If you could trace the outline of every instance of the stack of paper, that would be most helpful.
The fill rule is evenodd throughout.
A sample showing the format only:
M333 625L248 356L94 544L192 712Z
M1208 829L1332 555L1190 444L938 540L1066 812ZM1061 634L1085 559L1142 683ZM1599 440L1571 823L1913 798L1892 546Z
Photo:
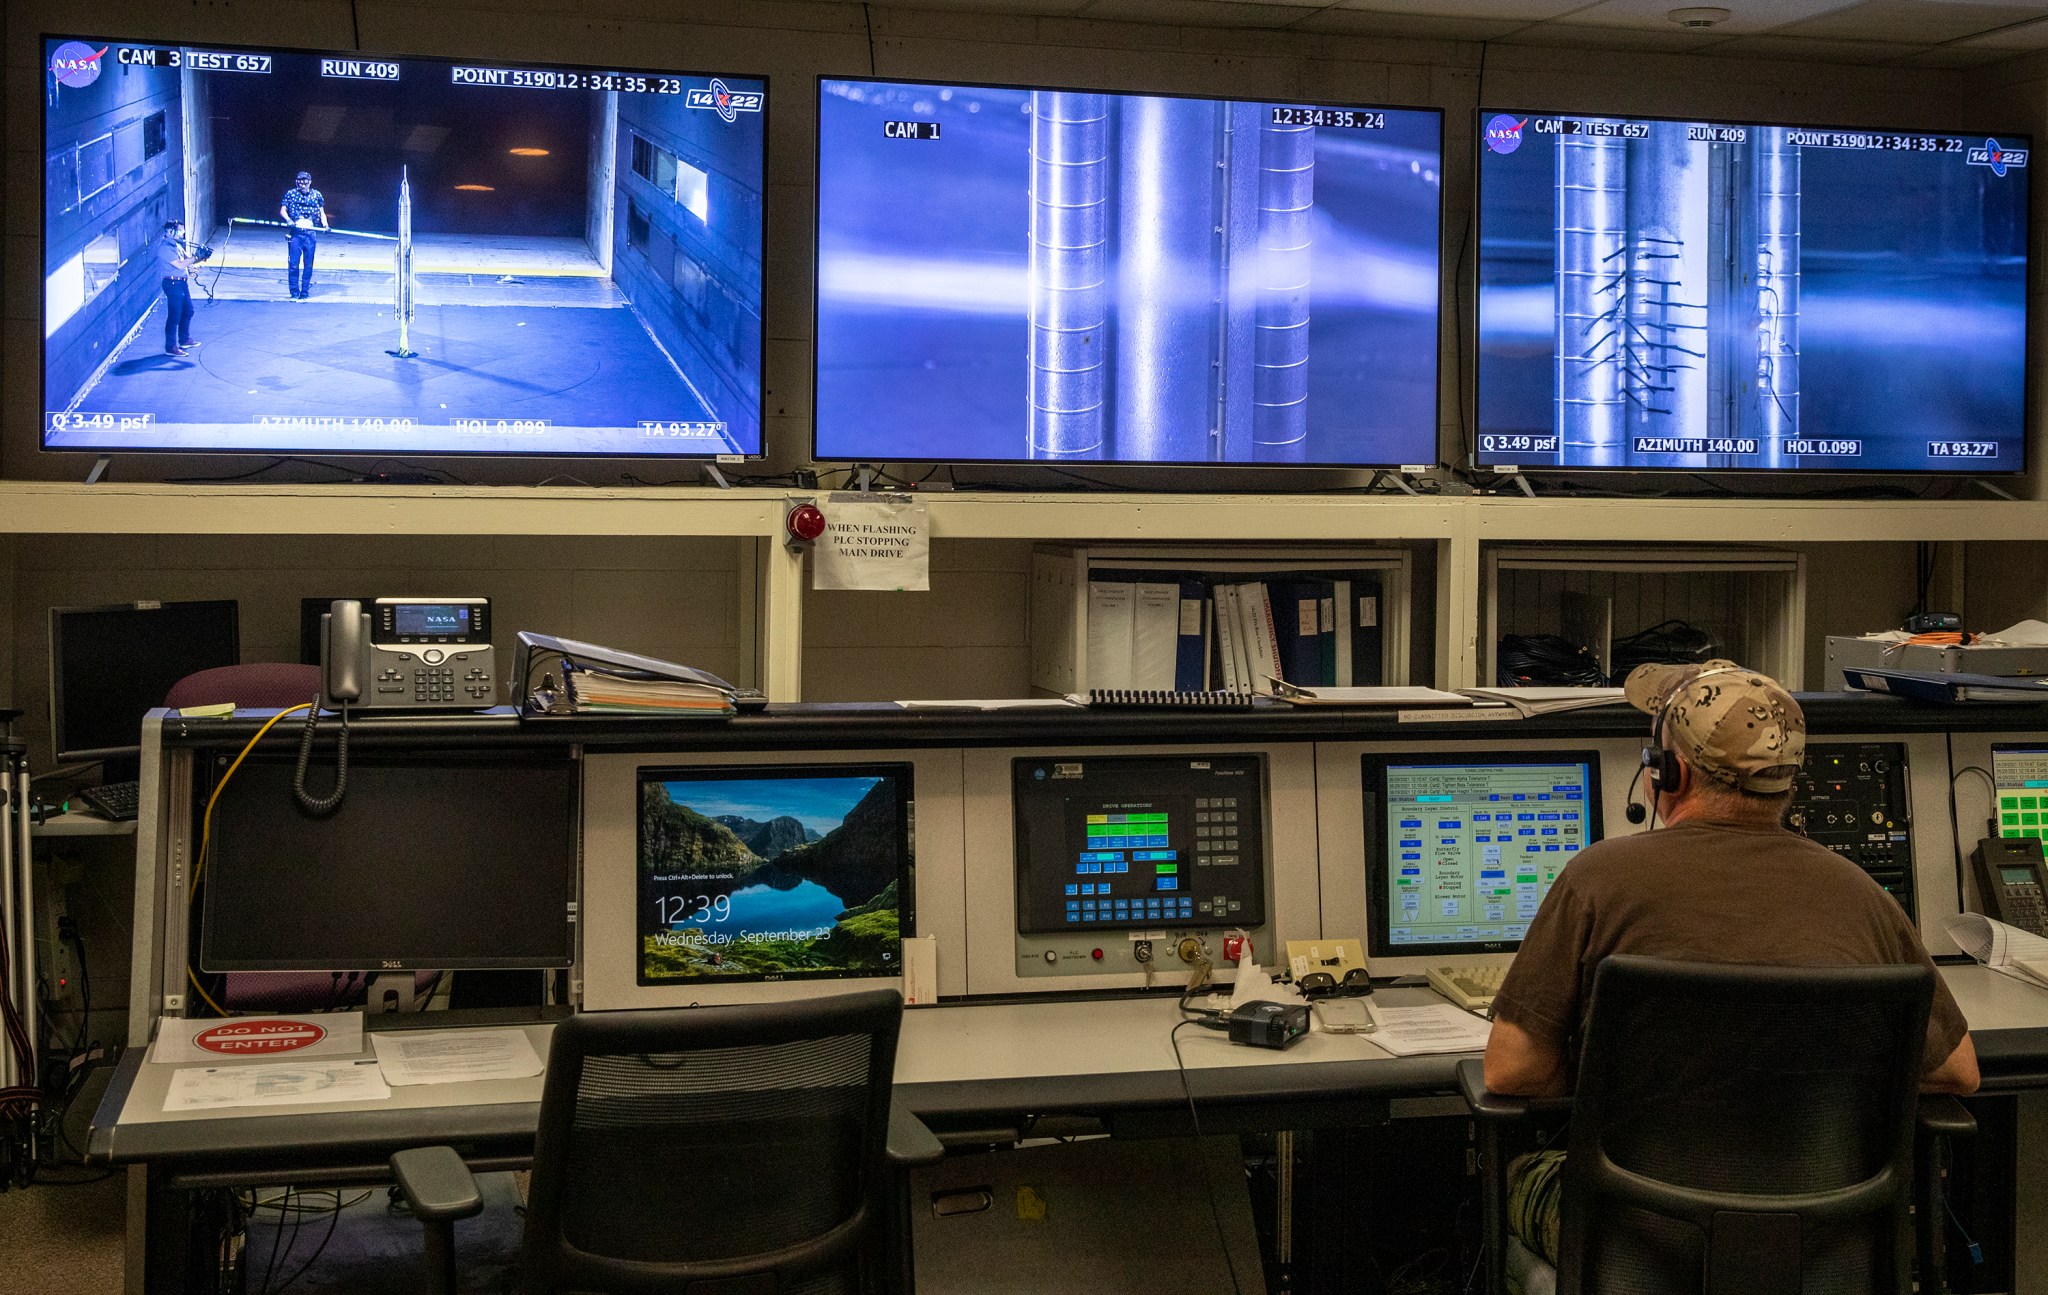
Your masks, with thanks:
M1947 932L1961 950L1986 967L2022 980L2048 988L2048 940L2010 925L1977 913L1962 913L1944 922Z
M1625 690L1618 687L1518 687L1514 688L1468 688L1459 690L1462 694L1478 700L1501 702L1515 709L1522 718L1626 703Z
M1368 1010L1377 1028L1370 1037L1372 1043L1394 1056L1473 1052L1483 1052L1490 1036L1490 1022L1451 1005L1442 1003L1412 1007L1383 1007L1368 998Z

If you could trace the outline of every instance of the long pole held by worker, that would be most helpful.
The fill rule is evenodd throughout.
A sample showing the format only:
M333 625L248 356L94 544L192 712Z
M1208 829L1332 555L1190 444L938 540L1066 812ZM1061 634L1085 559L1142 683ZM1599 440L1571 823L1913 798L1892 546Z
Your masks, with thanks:
M402 169L398 203L398 232L395 250L395 310L399 331L397 347L387 353L399 358L414 358L418 354L409 345L409 327L414 314L414 289L411 205L408 169Z

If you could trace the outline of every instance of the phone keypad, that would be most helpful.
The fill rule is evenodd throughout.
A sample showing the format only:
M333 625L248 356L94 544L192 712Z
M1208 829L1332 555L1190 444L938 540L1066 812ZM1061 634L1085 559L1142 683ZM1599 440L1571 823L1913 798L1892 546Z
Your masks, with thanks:
M455 673L452 668L438 667L422 667L414 669L414 698L416 702L453 701L455 696Z
M2032 883L2008 883L2003 884L2004 894L2004 905L2009 923L2029 931L2039 932L2048 929L2048 901L2044 901L2042 886Z

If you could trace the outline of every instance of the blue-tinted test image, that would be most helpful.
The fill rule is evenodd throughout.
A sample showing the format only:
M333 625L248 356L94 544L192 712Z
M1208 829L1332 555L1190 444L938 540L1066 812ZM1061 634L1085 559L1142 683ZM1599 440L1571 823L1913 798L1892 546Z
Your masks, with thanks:
M829 79L821 83L817 251L816 452L823 460L1391 465L1436 462L1441 113L1409 110Z
M1489 112L1480 113L1478 464L1561 468L2011 472L2023 468L2029 151L2025 138Z

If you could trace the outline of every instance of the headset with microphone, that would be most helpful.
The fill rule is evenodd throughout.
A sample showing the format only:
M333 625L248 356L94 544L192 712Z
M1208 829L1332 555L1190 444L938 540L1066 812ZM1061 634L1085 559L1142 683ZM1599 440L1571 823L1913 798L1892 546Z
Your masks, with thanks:
M1670 709L1683 693L1699 680L1726 673L1752 673L1747 667L1728 665L1704 670L1673 689L1653 715L1650 745L1642 749L1640 763L1629 789L1625 817L1630 823L1639 825L1649 818L1659 792L1675 790L1680 780L1680 757L1662 741L1662 728ZM1649 805L1636 799L1635 788L1647 775Z

